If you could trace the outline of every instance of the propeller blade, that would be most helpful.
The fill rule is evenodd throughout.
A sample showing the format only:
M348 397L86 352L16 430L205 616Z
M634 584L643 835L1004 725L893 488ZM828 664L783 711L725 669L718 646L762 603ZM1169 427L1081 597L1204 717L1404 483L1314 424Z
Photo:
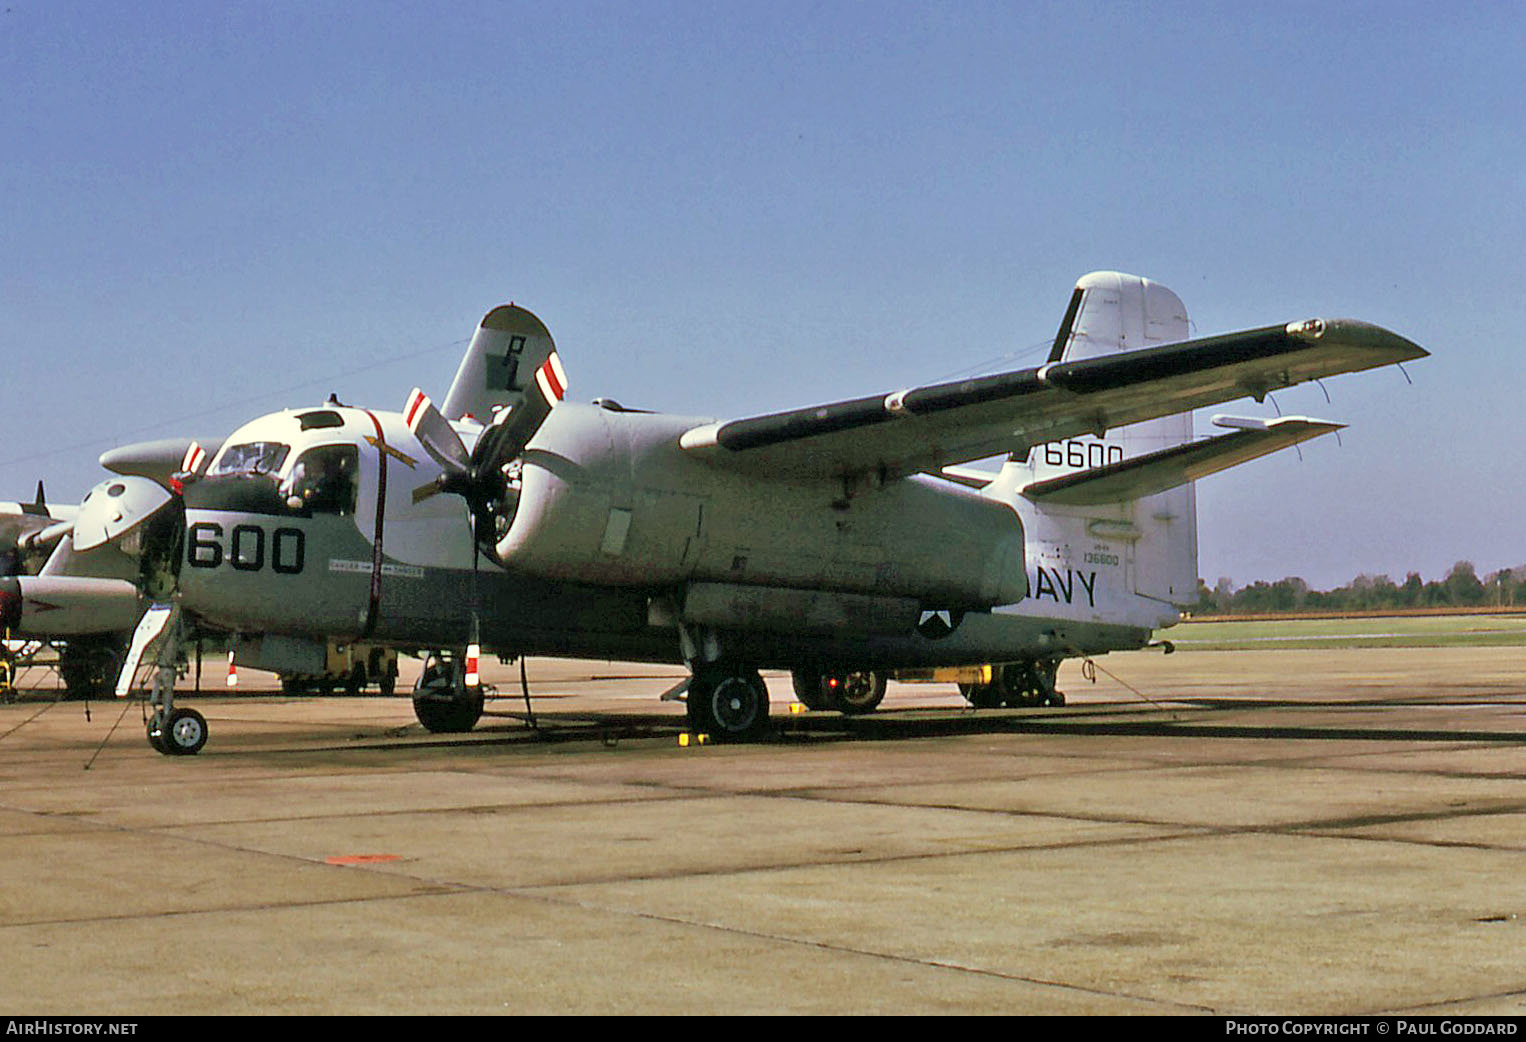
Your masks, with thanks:
M527 388L523 401L511 410L501 411L478 440L471 457L473 470L478 477L493 473L519 456L549 415L554 406L564 398L568 379L554 350L537 371L533 384Z
M188 447L182 460L179 472L186 474L200 476L210 461L210 455L197 441L193 440Z
M471 470L471 459L462 441L445 417L421 389L415 388L410 395L404 413L406 423L432 458L449 474L464 476Z
M444 475L414 489L412 493L412 502L417 504L439 494L445 490L446 476Z

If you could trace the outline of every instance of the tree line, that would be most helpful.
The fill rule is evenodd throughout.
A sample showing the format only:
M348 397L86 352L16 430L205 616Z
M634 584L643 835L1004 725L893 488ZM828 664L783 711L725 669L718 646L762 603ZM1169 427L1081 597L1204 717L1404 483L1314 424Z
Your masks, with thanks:
M1442 580L1424 581L1417 572L1409 572L1402 583L1396 583L1387 575L1360 574L1345 586L1326 591L1314 590L1301 578L1289 577L1274 582L1258 581L1237 589L1229 579L1222 578L1211 588L1200 578L1198 603L1192 610L1194 614L1248 614L1307 611L1355 611L1435 607L1499 607L1526 606L1526 566L1503 569L1480 578L1472 561L1458 561Z

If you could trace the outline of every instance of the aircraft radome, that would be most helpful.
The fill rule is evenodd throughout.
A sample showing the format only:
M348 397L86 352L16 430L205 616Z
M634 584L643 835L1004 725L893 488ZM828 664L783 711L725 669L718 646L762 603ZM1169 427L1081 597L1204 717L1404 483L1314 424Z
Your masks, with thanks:
M149 740L164 753L197 752L206 738L205 720L173 702L174 666L192 629L237 633L240 661L265 670L309 671L331 638L432 651L414 694L419 721L433 731L470 729L484 704L475 666L479 652L685 662L690 726L722 739L753 739L767 732L768 696L758 670L781 667L808 677L983 662L1046 662L1089 646L1138 646L1196 592L1195 566L1175 534L1193 523L1187 513L1138 516L1138 503L1164 494L1189 511L1191 478L1331 428L1301 420L1194 444L1143 426L1124 451L1156 439L1146 456L1112 460L1105 432L1316 379L1425 357L1426 351L1398 335L1358 320L1309 319L1181 342L1186 315L1174 293L1138 277L1099 272L1080 281L1050 361L1038 367L729 421L643 412L603 398L586 405L563 401L567 381L545 325L522 307L496 307L483 319L440 408L416 391L402 413L332 404L266 415L241 427L199 461L169 442L103 456L121 487L97 523L87 499L75 524L138 560L138 585L150 601L117 686L125 694L147 646L158 646ZM995 479L986 480L952 467L1004 453L1010 460ZM119 515L145 518L125 532L110 522ZM1127 601L1096 597L1117 584ZM1031 576L1029 545L1041 555Z

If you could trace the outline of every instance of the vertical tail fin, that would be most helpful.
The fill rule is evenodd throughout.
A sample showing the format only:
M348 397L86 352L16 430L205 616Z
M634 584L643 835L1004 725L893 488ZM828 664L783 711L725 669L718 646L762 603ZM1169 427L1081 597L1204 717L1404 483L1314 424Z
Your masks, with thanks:
M485 424L490 423L497 408L517 406L524 398L528 387L554 350L554 343L545 325L528 310L510 304L496 307L483 318L461 362L452 385L439 407L446 419L457 420L469 415Z
M1023 514L1030 541L1030 575L1039 567L1091 572L1093 563L1118 561L1122 588L1135 595L1174 605L1189 605L1197 599L1197 543L1195 493L1190 483L1140 499L1099 506L1077 507L1028 505ZM1179 297L1167 287L1137 276L1103 270L1078 279L1049 361L1073 361L1188 339L1187 312ZM1194 436L1192 413L1181 413L1109 431L1102 437L1083 437L1037 446L1024 461L1013 460L991 490L1014 494L1030 484L1118 462L1190 442Z

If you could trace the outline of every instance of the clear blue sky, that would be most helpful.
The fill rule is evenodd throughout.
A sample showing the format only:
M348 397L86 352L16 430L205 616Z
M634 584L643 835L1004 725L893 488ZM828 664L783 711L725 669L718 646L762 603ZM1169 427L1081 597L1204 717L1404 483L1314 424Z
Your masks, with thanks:
M3 0L0 46L0 498L26 497L41 476L56 500L77 500L99 477L94 457L115 444L180 434L222 435L261 412L326 396L397 409L414 383L442 394L476 320L507 299L536 310L556 335L577 399L607 394L631 405L725 418L898 388L1001 359L1000 368L1036 364L1079 274L1104 267L1145 274L1177 290L1202 334L1320 315L1361 317L1410 336L1435 354L1412 368L1344 377L1277 395L1280 410L1346 421L1350 431L1200 484L1201 566L1208 583L1298 575L1323 588L1365 572L1438 578L1460 557L1484 571L1526 563L1526 454L1518 450L1526 364L1526 161L1526 15L1520 5L1086 3L338 3Z

